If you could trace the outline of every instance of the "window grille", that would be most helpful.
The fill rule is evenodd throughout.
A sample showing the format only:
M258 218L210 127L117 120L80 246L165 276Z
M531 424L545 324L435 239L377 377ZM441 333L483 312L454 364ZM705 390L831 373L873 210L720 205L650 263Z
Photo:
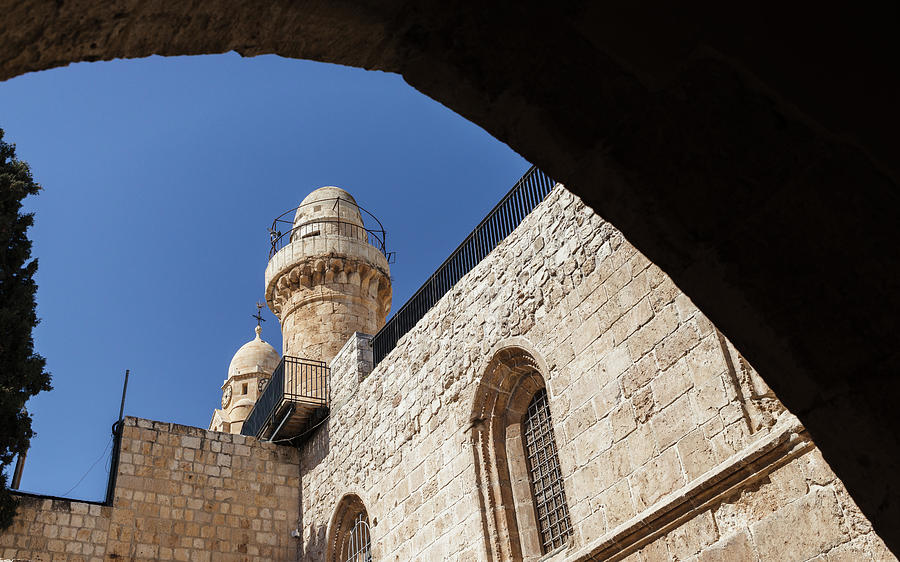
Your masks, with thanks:
M523 424L524 428L526 458L541 538L542 550L544 554L565 544L571 533L571 526L563 486L563 482L547 398L546 389L540 389L530 402Z
M365 512L360 512L355 518L353 527L347 537L347 542L345 551L347 555L345 562L372 562L369 528Z

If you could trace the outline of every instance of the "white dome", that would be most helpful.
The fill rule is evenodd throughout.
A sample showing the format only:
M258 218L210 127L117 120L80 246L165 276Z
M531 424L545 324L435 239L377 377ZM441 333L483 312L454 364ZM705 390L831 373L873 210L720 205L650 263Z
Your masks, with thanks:
M280 355L272 346L260 338L261 330L257 325L255 338L242 346L234 355L228 369L228 377L254 372L262 372L268 375L272 375L280 360Z

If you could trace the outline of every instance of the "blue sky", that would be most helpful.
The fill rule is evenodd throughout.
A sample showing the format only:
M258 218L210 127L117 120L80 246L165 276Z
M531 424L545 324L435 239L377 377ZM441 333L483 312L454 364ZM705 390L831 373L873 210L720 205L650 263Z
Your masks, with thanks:
M160 58L78 64L0 82L0 126L45 190L26 204L37 216L30 234L39 266L38 314L42 320L35 332L36 350L46 357L55 389L28 402L37 434L26 462L22 490L100 500L105 492L110 426L117 416L125 369L132 369L125 414L206 427L220 398L219 389L234 351L253 336L255 302L262 299L270 221L321 185L343 186L386 226L388 249L395 252L393 310L398 309L530 165L481 129L410 87L397 75L269 56L244 59L233 53L215 56ZM266 309L263 338L282 349L277 319ZM96 466L75 489L71 489L98 458Z

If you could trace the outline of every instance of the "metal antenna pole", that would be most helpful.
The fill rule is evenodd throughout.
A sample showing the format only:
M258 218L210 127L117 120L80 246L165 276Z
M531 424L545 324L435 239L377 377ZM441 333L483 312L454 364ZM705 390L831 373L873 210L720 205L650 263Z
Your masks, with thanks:
M127 388L128 381L130 370L126 368L125 378L123 388L122 398L120 408L120 413L118 419L119 424L121 424L123 420L124 407Z
M113 505L114 500L121 444L121 440L123 433L123 425L124 407L128 381L130 370L126 369L119 415L117 422L113 424L112 430L114 442L113 447L112 456L110 460L110 466L105 505L109 506Z

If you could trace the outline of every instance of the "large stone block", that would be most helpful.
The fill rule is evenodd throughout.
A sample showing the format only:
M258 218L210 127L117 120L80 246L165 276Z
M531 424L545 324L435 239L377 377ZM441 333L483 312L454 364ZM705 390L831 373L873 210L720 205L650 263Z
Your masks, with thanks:
M661 451L673 444L684 436L696 426L688 394L683 394L680 398L653 416L651 423L658 447Z
M700 552L718 539L718 532L711 512L703 511L702 513L696 514L667 535L668 550L675 560L684 560Z
M747 531L741 531L724 537L714 544L700 552L697 558L697 562L743 562L759 560L759 558L754 550ZM774 560L783 560L780 556Z
M843 514L833 491L826 488L815 488L798 500L781 507L771 515L751 525L750 529L760 556L764 560L805 560L826 552L849 539L849 532L843 523Z
M629 479L637 510L643 510L652 505L667 494L676 490L684 484L684 477L680 463L674 448L669 448L633 473Z

